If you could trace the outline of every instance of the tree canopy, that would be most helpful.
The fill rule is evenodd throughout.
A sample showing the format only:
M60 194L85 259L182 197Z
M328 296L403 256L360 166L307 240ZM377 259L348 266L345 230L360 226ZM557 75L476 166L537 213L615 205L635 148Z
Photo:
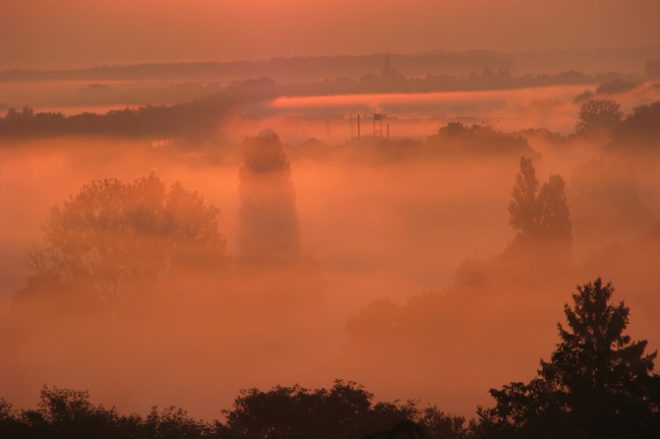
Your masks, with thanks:
M582 105L579 112L576 128L576 133L588 133L603 130L610 130L614 128L621 122L622 114L619 104L615 101L611 99L602 99L598 98L589 100Z
M0 437L23 438L144 438L309 439L361 438L368 439L463 439L626 438L654 439L660 429L660 376L653 372L656 353L646 353L647 340L634 341L625 333L629 320L629 309L622 303L612 303L613 287L598 280L577 287L572 305L565 305L566 324L558 324L560 340L548 361L541 360L536 376L528 382L515 382L490 391L496 402L495 407L477 410L478 418L466 424L464 417L448 415L433 406L421 408L414 402L375 402L372 393L354 382L336 380L331 388L308 389L299 385L274 387L266 392L255 388L243 391L235 398L232 408L223 412L225 420L209 423L194 419L183 410L171 407L160 411L154 408L147 416L119 414L116 410L91 403L87 392L43 387L38 409L17 411L6 401L0 398Z
M477 125L467 126L459 122L451 122L439 129L436 134L427 138L426 143L431 153L454 156L468 156L513 155L517 156L535 154L525 137L515 134L502 132L485 125Z
M167 190L163 182L153 174L128 184L115 179L97 180L83 186L78 194L51 210L45 226L45 247L31 253L30 260L35 273L32 279L33 285L45 280L63 282L92 291L105 302L114 304L127 298L137 283L164 279L184 268L195 267L215 267L225 259L225 241L217 229L217 208L208 205L198 193L186 190L178 181Z
M231 439L336 439L358 439L362 437L396 439L459 439L464 437L465 418L447 415L433 407L419 408L413 403L382 402L374 403L372 394L356 383L337 380L331 388L307 389L297 385L289 387L277 386L268 391L255 389L245 390L236 398L232 409L224 411L225 419L209 423L193 418L183 409L171 407L159 411L155 406L146 417L137 414L121 415L114 409L94 404L90 401L88 392L44 386L41 391L38 409L16 411L5 401L0 398L0 437L15 438L82 439L91 438L197 439L208 438Z
M531 244L536 245L541 243L550 244L557 244L564 248L569 248L572 238L572 231L570 215L563 178L559 175L551 175L541 188L531 159L523 157L520 161L520 170L516 178L516 183L512 191L512 198L508 208L510 215L509 223L517 232L517 243L527 245Z
M291 175L291 167L282 143L277 134L271 131L265 131L255 138L247 139L243 146L243 158L240 174L240 222L238 259L245 265L254 266L285 266L301 261L301 249L294 187Z
M599 280L579 286L573 296L573 306L565 305L564 310L568 326L558 325L560 340L549 361L541 361L537 377L527 383L515 382L490 391L496 402L495 408L480 411L480 436L492 438L620 438L624 437L649 438L660 430L660 376L653 374L655 353L645 353L647 340L634 341L624 332L629 322L629 310L623 303L611 304L613 287Z
M656 101L650 104L639 106L619 124L613 133L610 147L615 150L624 151L635 150L635 154L639 154L642 151L647 151L658 152L660 143L660 101Z

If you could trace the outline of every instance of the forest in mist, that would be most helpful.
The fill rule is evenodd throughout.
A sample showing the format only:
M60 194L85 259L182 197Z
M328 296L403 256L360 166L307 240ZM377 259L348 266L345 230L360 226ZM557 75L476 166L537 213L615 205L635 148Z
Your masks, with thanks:
M549 437L653 437L660 429L660 379L653 367L660 337L660 272L660 62L649 58L637 71L511 70L511 58L475 53L455 61L454 72L423 76L403 70L445 61L449 55L379 56L376 72L343 59L316 57L309 72L289 82L266 75L207 81L208 65L182 85L170 83L173 67L131 100L113 83L88 83L87 74L129 74L106 68L70 71L73 86L57 72L0 74L0 91L12 89L0 119L0 427L9 437L309 438L366 437L373 439ZM325 80L313 75L331 61L335 71L362 69L363 75ZM260 62L221 64L252 74Z

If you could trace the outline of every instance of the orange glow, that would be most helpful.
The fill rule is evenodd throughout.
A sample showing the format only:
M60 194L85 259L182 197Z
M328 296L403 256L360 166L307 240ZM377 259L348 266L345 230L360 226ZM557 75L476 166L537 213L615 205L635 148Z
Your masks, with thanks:
M615 297L631 307L631 336L647 340L650 352L660 347L660 274L656 268L660 245L660 0L360 0L0 0L0 435L9 400L18 409L32 407L42 385L89 390L94 400L125 413L147 414L151 406L184 406L194 417L219 418L241 389L299 384L307 388L328 387L336 378L360 382L380 400L417 400L453 414L474 418L476 406L492 407L491 388L530 379L557 342L556 325L576 286L600 277L617 285Z

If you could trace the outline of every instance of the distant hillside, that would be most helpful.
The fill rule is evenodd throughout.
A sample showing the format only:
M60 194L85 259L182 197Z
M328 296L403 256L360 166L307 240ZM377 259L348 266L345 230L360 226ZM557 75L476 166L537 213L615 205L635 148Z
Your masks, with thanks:
M267 76L279 83L312 81L345 76L355 78L371 73L380 73L384 65L385 53L354 56L346 55L334 56L275 58L265 60L222 62L154 63L94 67L82 69L62 70L10 70L0 72L0 82L17 81L81 80L88 81L132 80L201 80L228 81ZM407 76L444 75L467 75L473 71L508 69L520 73L557 72L569 70L578 70L588 73L620 72L642 74L646 60L660 59L660 46L637 48L584 50L561 50L538 52L512 53L507 54L488 51L468 51L458 52L440 51L406 54L391 54L391 64Z
M660 60L660 45L646 47L603 49L573 50L551 50L539 52L526 52L511 54L507 58L516 65L516 69L520 72L539 73L555 73L568 70L578 70L589 74L614 72L640 75L644 73L646 62L650 60Z
M357 77L369 73L379 73L383 66L385 54L372 54L359 56L337 56L274 58L266 60L223 62L157 63L95 67L84 69L62 70L13 70L0 72L0 81L84 80L184 79L191 80L238 80L250 77L268 76L279 82L297 82L342 76ZM511 62L494 53L486 52L465 52L459 53L436 52L413 54L391 54L392 63L409 75L424 75L428 73L457 74L488 68L496 69L506 67L512 67Z

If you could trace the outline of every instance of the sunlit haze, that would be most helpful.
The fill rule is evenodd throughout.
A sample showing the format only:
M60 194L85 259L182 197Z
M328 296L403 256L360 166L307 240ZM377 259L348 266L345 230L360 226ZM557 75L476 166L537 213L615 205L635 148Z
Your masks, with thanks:
M660 430L660 380L655 353L660 345L660 2L656 0L363 0L0 0L0 438L291 439L652 439Z
M2 0L0 19L0 67L45 67L88 66L98 64L156 61L223 60L266 58L277 56L357 54L386 51L407 52L433 50L487 49L501 51L532 51L552 49L601 48L656 45L660 43L660 3L653 0L552 0L477 0L457 1L435 0L276 0L96 0Z

